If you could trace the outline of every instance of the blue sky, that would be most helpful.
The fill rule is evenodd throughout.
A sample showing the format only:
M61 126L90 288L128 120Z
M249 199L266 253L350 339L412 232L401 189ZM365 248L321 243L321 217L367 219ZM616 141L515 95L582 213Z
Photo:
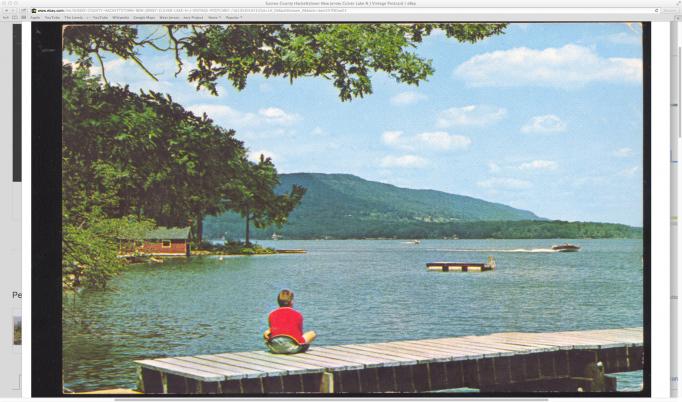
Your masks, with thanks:
M185 71L176 79L173 55L143 50L141 58L161 80L154 83L135 65L109 55L104 59L107 76L112 83L129 84L132 89L151 89L171 94L174 100L196 113L205 112L221 126L234 129L255 158L262 153L272 158L281 173L303 172L346 173L403 187L432 189L471 196L533 211L540 216L553 219L611 222L642 226L642 91L641 28L636 24L511 24L504 34L473 44L461 44L436 32L414 51L432 61L436 73L418 87L400 84L383 74L373 74L373 94L350 102L341 102L332 83L322 78L304 78L291 84L285 79L251 76L244 91L236 91L226 79L220 80L217 98L185 81Z

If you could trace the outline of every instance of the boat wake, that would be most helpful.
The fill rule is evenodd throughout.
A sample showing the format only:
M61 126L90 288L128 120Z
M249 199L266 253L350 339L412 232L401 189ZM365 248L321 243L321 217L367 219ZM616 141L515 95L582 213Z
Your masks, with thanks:
M542 248L526 249L520 248L522 249L438 249L435 251L458 252L485 252L508 253L556 253L559 251L549 248Z

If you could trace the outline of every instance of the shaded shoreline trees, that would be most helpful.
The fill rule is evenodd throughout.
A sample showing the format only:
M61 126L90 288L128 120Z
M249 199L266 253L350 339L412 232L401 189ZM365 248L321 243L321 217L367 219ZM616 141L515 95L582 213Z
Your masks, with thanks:
M277 184L277 170L268 158L257 165L248 161L243 143L235 138L235 132L215 125L206 115L196 116L173 101L170 96L154 92L133 93L126 87L103 85L83 67L75 69L69 64L63 67L63 127L62 158L63 272L65 288L102 287L122 262L117 257L117 239L142 239L145 232L155 224L166 226L184 226L191 224L197 240L201 242L203 218L207 215L219 214L248 200L250 215L258 227L268 224L282 224L303 195L303 191L296 186L288 196L275 195L274 189Z

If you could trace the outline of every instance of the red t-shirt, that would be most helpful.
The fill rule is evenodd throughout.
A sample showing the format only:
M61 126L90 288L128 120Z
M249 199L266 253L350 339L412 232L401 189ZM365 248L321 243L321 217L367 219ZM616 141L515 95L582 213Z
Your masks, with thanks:
M288 335L300 344L305 344L305 340L303 337L303 317L299 312L290 307L280 307L270 313L269 317L270 333L270 338L281 335Z

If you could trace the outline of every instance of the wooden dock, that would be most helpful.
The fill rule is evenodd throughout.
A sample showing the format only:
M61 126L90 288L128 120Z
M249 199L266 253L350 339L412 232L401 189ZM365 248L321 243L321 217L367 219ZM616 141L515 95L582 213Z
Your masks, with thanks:
M615 391L615 378L603 374L643 369L643 329L633 328L545 333L500 333L491 335L318 347L313 346L305 353L293 355L277 355L262 351L163 358L137 361L139 389L146 394L255 394L306 393L412 393L465 387L479 389L483 392L521 392L554 391L577 392Z
M453 262L435 262L427 263L426 266L427 270L441 272L481 272L495 270L496 266L496 263L493 257L488 257L488 263Z

